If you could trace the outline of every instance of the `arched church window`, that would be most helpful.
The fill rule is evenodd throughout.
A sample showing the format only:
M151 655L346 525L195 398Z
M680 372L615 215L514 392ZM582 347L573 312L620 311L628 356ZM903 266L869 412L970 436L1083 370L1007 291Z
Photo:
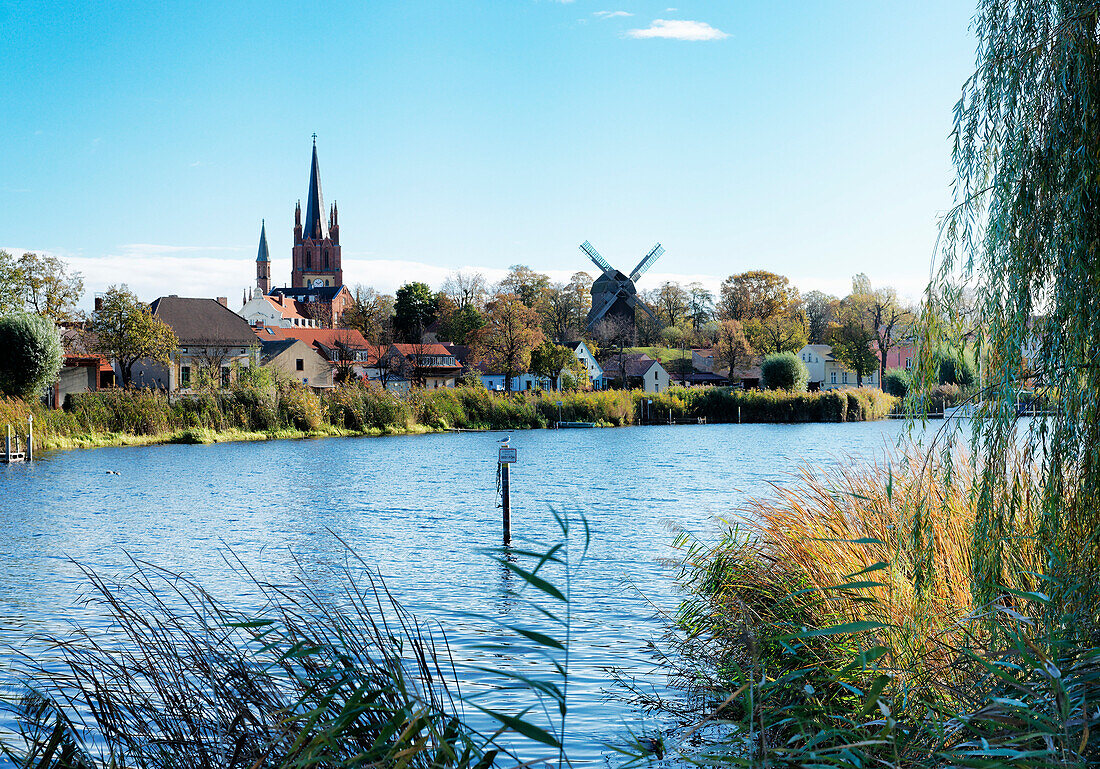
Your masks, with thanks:
M305 256L305 263L306 269L311 269L312 265L311 252L307 250Z
M327 270L329 267L329 253L328 249L325 249L323 255L323 268Z

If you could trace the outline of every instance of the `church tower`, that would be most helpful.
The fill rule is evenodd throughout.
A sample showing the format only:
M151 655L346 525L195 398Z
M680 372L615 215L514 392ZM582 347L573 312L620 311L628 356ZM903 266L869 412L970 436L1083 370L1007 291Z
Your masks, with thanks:
M268 246L266 237L265 224L262 219L261 231L256 262L256 282L257 288L261 294L265 295L269 293L270 289L270 262Z
M314 135L312 160L305 221L303 226L300 201L296 208L292 258L291 287L298 288L317 286L339 286L343 284L337 210L334 203L326 220L319 176L319 167L316 146L316 135Z

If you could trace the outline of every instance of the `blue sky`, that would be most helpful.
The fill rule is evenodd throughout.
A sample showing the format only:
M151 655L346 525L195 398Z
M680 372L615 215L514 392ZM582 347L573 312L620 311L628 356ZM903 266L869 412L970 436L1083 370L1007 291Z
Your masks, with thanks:
M68 3L0 0L0 115L0 248L50 251L67 258L86 275L89 292L126 281L148 300L165 293L237 297L251 282L260 221L266 218L275 281L287 281L294 203L306 194L311 134L317 132L325 201L339 203L346 280L390 290L407 278L437 283L452 269L477 267L493 278L518 261L560 277L591 266L576 247L587 238L615 265L632 266L656 240L668 249L646 281L700 279L714 287L728 274L760 267L789 275L799 287L843 291L856 271L915 296L927 279L938 215L950 205L950 113L974 60L970 2L931 0L922 3L689 1L493 0L329 3Z

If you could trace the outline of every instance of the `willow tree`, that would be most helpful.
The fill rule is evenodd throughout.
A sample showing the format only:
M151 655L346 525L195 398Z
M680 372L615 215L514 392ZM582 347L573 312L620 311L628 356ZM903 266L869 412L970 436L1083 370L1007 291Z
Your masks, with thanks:
M947 337L967 331L980 359L979 409L971 437L981 470L974 547L974 582L987 599L997 594L1004 555L1018 540L1028 508L1037 512L1037 542L1062 586L1087 584L1100 566L1100 171L1100 2L1040 0L982 0L974 22L979 42L977 65L956 107L953 156L957 171L956 206L945 219L939 270L929 289L922 348L930 352ZM1037 467L1033 489L1013 469L1013 455L1020 443L1016 404L1019 389L1030 384L1049 389L1058 405L1052 418L1033 420L1022 441L1025 460ZM1095 603L1079 590L1062 590L1060 606L1096 612ZM923 374L929 380L932 355L924 355Z

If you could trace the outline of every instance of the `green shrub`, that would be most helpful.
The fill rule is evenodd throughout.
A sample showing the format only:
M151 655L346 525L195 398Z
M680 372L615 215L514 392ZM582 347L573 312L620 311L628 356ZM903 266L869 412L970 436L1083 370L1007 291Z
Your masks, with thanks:
M37 398L46 386L52 385L57 379L63 363L63 350L58 329L52 321L36 315L21 314L0 318L0 393L24 399Z
M882 383L884 392L897 397L904 398L908 393L910 387L911 379L909 372L903 369L897 368L893 368L886 371Z
M941 385L958 385L962 387L969 387L974 381L975 375L973 366L965 354L961 355L955 352L949 352L939 355L938 374L938 380Z
M774 390L805 391L809 380L809 373L805 365L793 352L769 354L762 363L761 368L765 389Z

